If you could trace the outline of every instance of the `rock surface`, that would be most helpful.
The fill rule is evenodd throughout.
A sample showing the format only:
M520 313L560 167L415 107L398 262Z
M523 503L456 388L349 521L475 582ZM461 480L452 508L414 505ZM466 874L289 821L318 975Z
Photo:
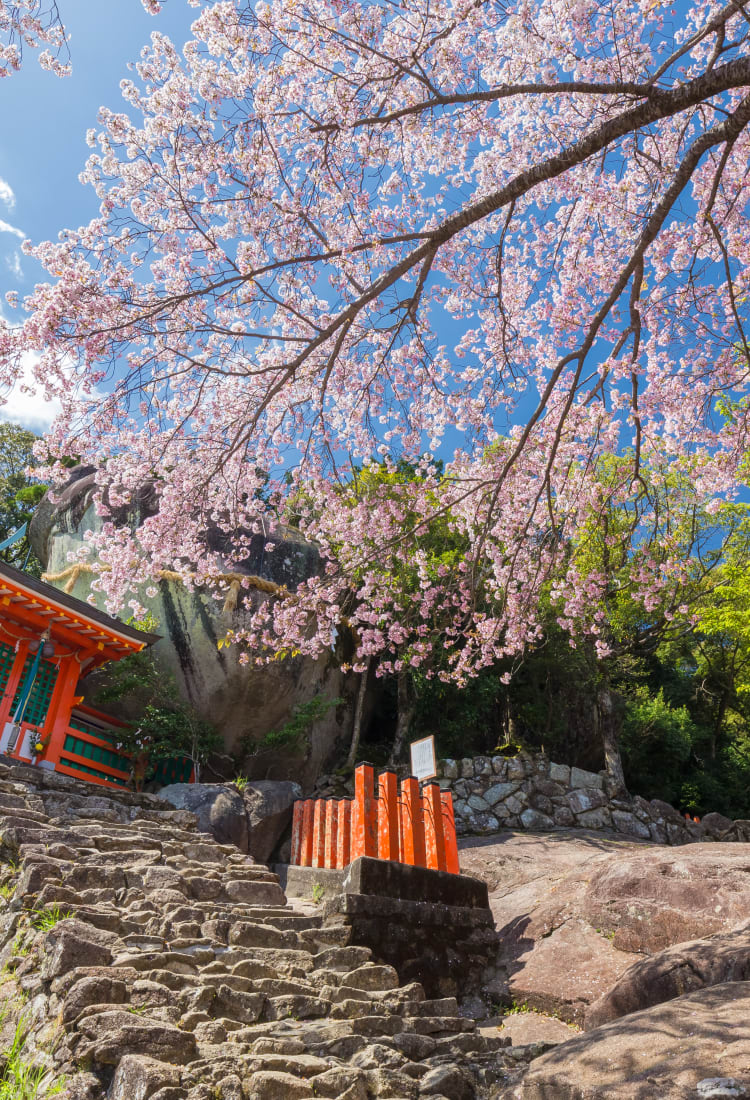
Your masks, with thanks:
M572 1039L533 1061L522 1083L502 1092L503 1100L683 1100L750 1095L750 982L737 982L707 988L633 1014ZM737 1091L717 1088L717 1080L734 1081Z
M705 987L731 982L750 980L750 922L746 922L735 930L718 934L706 939L682 943L633 964L619 979L610 990L585 1012L585 1025L588 1030L628 1014L677 997L685 993Z
M279 729L289 720L295 707L315 697L348 699L354 689L333 660L295 657L259 668L239 664L237 647L219 648L217 642L231 629L240 629L260 600L268 598L256 588L241 589L235 609L224 611L221 603L198 589L190 590L170 579L161 579L153 599L142 587L138 600L156 618L161 639L152 652L163 667L174 674L183 693L205 719L213 721L222 732L227 752L236 752L243 744L249 749L269 732ZM91 594L91 573L81 572L77 579L68 576L71 564L85 548L84 535L87 530L99 531L104 520L96 514L92 500L95 486L93 467L80 467L72 471L70 481L56 493L54 502L47 496L40 503L31 522L30 540L47 574L66 576L55 583L61 589L73 578L72 594L84 600ZM351 719L347 705L331 708L294 750L249 754L243 770L260 779L294 779L311 789L331 755L338 738L349 734ZM271 535L256 534L251 538L247 558L231 570L295 589L300 581L316 574L320 562L315 548L291 528L284 528ZM158 509L158 499L151 486L145 485L136 492L132 505L115 510L114 523L134 529ZM222 555L221 539L209 534L209 548ZM92 593L97 606L104 609L102 593Z

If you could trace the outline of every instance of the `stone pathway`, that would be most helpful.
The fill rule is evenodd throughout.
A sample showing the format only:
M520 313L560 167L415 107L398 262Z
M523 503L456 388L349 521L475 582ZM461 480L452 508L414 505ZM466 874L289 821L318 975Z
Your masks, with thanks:
M27 1032L24 1057L66 1082L65 1100L256 1100L284 1100L312 1096L358 1100L379 1097L407 1100L423 1096L459 1100L493 1097L517 1073L518 1062L502 1053L508 1039L477 1032L474 1021L460 1016L455 999L427 1000L420 984L401 985L394 969L374 963L368 948L348 946L348 929L305 908L289 906L274 874L235 849L196 832L194 815L169 808L155 798L90 787L47 772L0 765L0 1050L20 1017Z

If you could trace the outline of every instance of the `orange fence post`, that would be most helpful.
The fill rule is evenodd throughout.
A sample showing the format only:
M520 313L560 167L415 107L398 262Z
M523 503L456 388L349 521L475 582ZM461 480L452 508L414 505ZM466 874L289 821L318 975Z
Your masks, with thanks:
M425 840L422 806L418 780L413 777L409 777L401 783L400 813L401 819L401 861L408 865L426 867Z
M441 794L445 853L445 868L448 872L456 874L460 873L452 795L449 790L443 790Z
M351 854L353 859L363 856L377 857L378 851L377 828L377 806L374 790L374 770L371 765L362 764L355 771L355 797L353 811Z
M443 825L443 813L440 786L436 783L428 783L423 789L422 795L423 815L425 835L426 861L428 869L445 870L445 849Z
M325 861L325 801L317 798L314 802L313 832L312 853L312 866L320 868L324 867Z
M399 861L399 818L398 795L398 780L395 772L387 771L379 775L378 818L378 859Z
M338 821L337 840L336 861L335 866L340 869L345 867L351 862L351 801L347 799L341 799L338 803Z
M293 865L299 865L301 861L303 818L303 804L302 800L296 800L293 805L293 814L292 829L290 863Z
M334 799L327 799L325 805L325 841L324 864L326 868L332 868L336 867L337 845L338 819L338 802Z
M314 802L311 798L303 801L301 846L300 853L300 866L312 866L313 844Z

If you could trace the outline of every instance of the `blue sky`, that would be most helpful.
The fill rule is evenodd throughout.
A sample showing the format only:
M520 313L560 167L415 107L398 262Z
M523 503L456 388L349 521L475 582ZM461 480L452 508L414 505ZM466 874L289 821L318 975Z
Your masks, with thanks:
M22 238L34 240L55 239L62 228L86 224L99 208L93 189L81 185L78 178L89 152L84 139L88 128L97 126L97 111L101 105L121 109L119 82L128 75L128 62L135 61L154 29L170 35L179 46L189 37L189 25L199 12L182 0L168 0L160 17L149 17L138 0L58 0L69 35L73 74L63 80L40 68L33 52L26 53L21 71L0 81L0 309L8 320L15 319L4 300L7 291L16 290L21 298L44 276L41 267L20 252ZM15 420L38 432L48 426L55 409L16 388L0 411L0 419Z

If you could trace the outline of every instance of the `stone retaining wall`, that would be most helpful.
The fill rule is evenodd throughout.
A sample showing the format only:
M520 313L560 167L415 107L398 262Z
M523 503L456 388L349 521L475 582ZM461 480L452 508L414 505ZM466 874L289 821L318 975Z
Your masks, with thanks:
M499 756L441 760L437 766L440 786L453 792L457 831L459 835L488 835L504 828L550 830L559 827L581 827L598 830L612 830L632 837L674 845L711 840L750 840L750 821L732 821L717 813L707 814L700 823L688 821L672 806L659 800L648 801L638 796L630 798L613 798L608 795L605 773L594 773L577 768L553 763L543 754L522 754L509 758Z

